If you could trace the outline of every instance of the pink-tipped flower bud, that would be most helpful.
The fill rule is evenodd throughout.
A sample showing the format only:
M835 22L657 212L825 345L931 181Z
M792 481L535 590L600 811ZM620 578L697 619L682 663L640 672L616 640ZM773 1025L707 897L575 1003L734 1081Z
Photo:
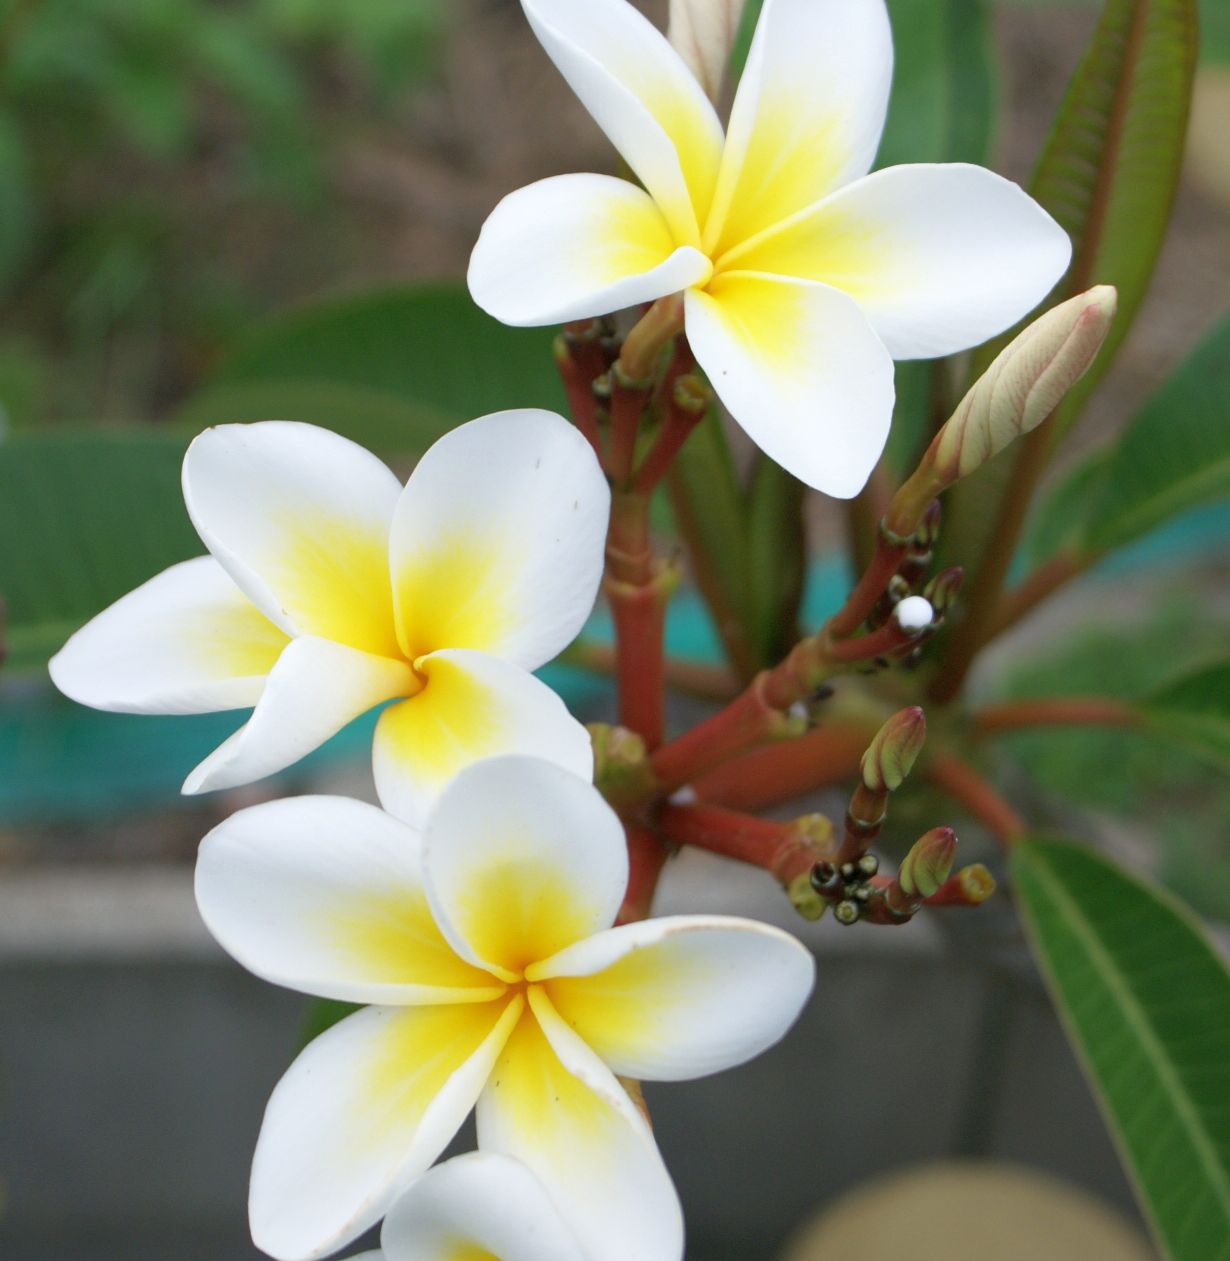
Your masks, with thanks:
M930 501L962 477L966 477L1013 442L1045 421L1089 368L1107 336L1117 308L1117 292L1113 286L1101 285L1062 303L1035 320L1002 351L973 386L935 438L916 470L899 489L884 519L887 529L903 537L914 533Z
M699 81L711 101L717 102L721 93L727 65L742 16L745 0L670 0L668 33L670 41Z
M923 710L917 706L900 711L887 721L874 738L863 756L861 764L864 785L868 791L881 794L896 791L908 776L922 748L926 734L926 722Z
M1090 366L1109 331L1118 304L1115 287L1103 284L1064 302L1034 321L1002 351L965 397L954 414L937 435L928 454L941 481L946 485L965 477L1014 441L1046 420Z
M954 605L964 578L964 570L960 567L952 567L939 572L927 583L923 593L925 598L930 602L937 617L943 617Z
M957 837L951 828L941 827L929 831L916 842L904 859L899 870L897 881L904 893L911 898L919 900L932 896L949 877L955 860Z

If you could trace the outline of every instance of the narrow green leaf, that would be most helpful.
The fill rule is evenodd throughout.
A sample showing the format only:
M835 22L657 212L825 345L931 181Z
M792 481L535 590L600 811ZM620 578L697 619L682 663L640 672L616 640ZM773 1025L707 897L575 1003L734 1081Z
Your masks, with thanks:
M779 660L799 638L798 620L806 568L806 544L804 514L805 486L767 457L761 456L754 467L747 498L749 637L760 666L767 666Z
M1013 846L1012 868L1021 909L1054 998L1098 1096L1144 1209L1170 1261L1226 1261L1230 1256L1230 974L1187 912L1168 896L1141 883L1089 848L1063 841L1030 839Z
M1095 556L1132 542L1178 514L1230 494L1230 316L1225 315L1196 350L1149 399L1113 445L1092 455L1072 471L1034 515L1038 524L1028 550L1041 560L1063 543L1079 554Z
M684 445L669 474L668 483L675 524L686 547L694 577L720 635L733 668L748 678L758 669L757 658L749 638L751 605L748 588L746 509L722 425L715 409L711 409Z
M1149 283L1167 227L1181 169L1196 57L1196 0L1107 0L1090 45L1072 80L1033 179L1031 191L1071 235L1076 253L1061 292L1066 297L1101 283L1115 284L1119 292L1118 314L1100 358L1064 402L1055 426L1060 433L1071 424L1109 365L1130 328Z
M371 444L383 450L420 451L451 427L480 415L509 408L537 406L563 412L566 405L552 355L552 329L509 329L476 308L462 283L444 283L394 287L314 304L270 321L236 348L202 393L190 401L179 419L192 423L225 419L310 418L361 441L376 434ZM315 406L309 397L316 390L326 391ZM397 440L398 426L405 424L405 440ZM226 409L241 404L242 414L229 414ZM326 414L335 405L341 414Z
M1155 690L1143 700L1140 707L1152 729L1184 745L1205 759L1223 768L1230 769L1230 660L1223 660L1183 674Z
M0 597L5 601L12 669L38 666L59 648L68 634L119 597L172 564L205 551L187 517L180 490L180 467L186 443L179 438L152 431L53 430L17 435L0 446Z

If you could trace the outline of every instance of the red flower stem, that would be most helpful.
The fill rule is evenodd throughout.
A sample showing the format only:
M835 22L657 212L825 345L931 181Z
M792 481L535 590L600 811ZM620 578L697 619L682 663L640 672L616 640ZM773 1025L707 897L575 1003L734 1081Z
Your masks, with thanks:
M762 868L774 876L783 887L788 887L799 875L808 873L817 862L831 856L818 840L824 828L816 824L817 816L786 823L761 819L718 807L703 805L676 805L668 803L659 812L656 825L675 844L694 846L736 861Z
M651 382L634 380L625 375L618 362L610 372L610 402L611 436L607 472L616 487L627 487L631 480L637 442L651 387Z
M643 920L649 916L660 875L670 854L669 848L646 826L636 823L626 823L625 828L629 858L629 880L624 899L615 923L622 924Z
M595 345L588 344L578 345L561 334L554 342L555 360L564 388L572 418L578 429L590 444L601 464L603 456L597 418L597 402L593 390L593 382L604 369L599 368L597 373L592 373L592 351L601 361L601 350Z
M744 692L721 711L659 749L650 759L650 765L661 793L668 794L689 783L696 777L751 747L771 739L802 734L806 720L794 720L766 700L763 688L768 674L761 673Z
M1006 731L1049 726L1093 726L1138 727L1144 725L1144 718L1127 704L1110 698L1077 696L1006 702L985 707L973 714L973 732L981 737Z
M664 659L663 670L665 682L670 688L702 699L726 703L737 693L738 685L733 675L726 667L668 656ZM562 663L599 674L613 674L616 667L616 652L612 645L586 640L577 640L557 659Z
M870 563L844 605L828 622L827 633L836 639L853 634L869 615L883 594L906 554L905 541L894 542L881 529L877 531L875 550Z
M652 491L663 478L686 441L705 414L708 398L700 394L694 395L680 388L684 383L677 379L672 386L661 429L650 450L637 469L633 486L638 492L646 494Z
M926 760L925 771L933 783L962 805L974 817L984 824L991 833L1007 848L1028 831L1024 820L997 790L964 761L950 754L935 753Z
M693 780L692 787L701 800L745 811L763 809L803 795L820 787L838 783L857 773L862 756L878 727L872 723L866 726L836 726L816 728L797 739L754 750L730 761Z

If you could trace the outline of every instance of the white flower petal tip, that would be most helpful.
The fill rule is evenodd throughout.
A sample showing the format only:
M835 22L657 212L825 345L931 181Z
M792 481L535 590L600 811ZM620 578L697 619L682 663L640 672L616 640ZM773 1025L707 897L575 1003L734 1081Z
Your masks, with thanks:
M60 691L79 703L114 712L168 714L209 712L254 706L265 686L265 678L288 642L287 636L256 610L213 557L203 557L173 566L116 602L74 634L49 664L50 677Z
M619 1075L640 1080L685 1080L718 1072L746 1062L778 1042L793 1025L813 989L815 966L812 954L788 933L753 921L720 916L684 916L655 919L616 928L586 939L529 969L528 976L544 985L562 1019Z
M537 1178L523 1163L502 1155L480 1152L452 1159L425 1173L391 1209L382 1228L381 1243L386 1261L441 1261L460 1256L489 1256L501 1261L587 1261L579 1244Z
M917 633L930 627L934 620L934 610L929 601L920 596L909 596L899 602L894 609L894 616L899 628L909 633Z
M248 1217L255 1245L278 1261L314 1261L348 1244L381 1219L404 1190L431 1165L469 1114L525 1007L520 995L502 1003L471 1003L401 1008L372 1006L353 1014L310 1043L279 1082L267 1107L253 1163Z
M622 824L598 791L585 780L537 757L506 756L480 761L460 772L442 794L424 827L424 876L429 900L442 931L462 958L508 979L519 978L527 966L612 925L627 887L628 863Z
M544 326L583 319L648 302L706 281L713 271L707 257L692 246L678 247L662 215L648 194L626 181L607 176L578 174L549 178L505 196L484 224L469 263L468 282L474 303L501 322L518 327Z

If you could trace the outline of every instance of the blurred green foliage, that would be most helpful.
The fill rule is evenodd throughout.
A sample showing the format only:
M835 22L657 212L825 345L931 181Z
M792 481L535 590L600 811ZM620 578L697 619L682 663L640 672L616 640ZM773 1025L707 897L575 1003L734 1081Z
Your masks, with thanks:
M1230 844L1224 824L1230 816L1230 784L1224 776L1211 775L1206 764L1193 758L1189 749L1157 733L1113 728L1049 728L1005 734L1002 741L1045 789L1079 808L1105 810L1134 821L1145 835L1159 837L1158 860L1163 881L1204 914L1230 919ZM1165 686L1172 678L1225 655L1229 625L1191 597L1175 592L1154 613L1115 624L1078 630L1060 652L1031 659L1012 672L1002 687L1005 697L1041 697L1059 694L1105 696L1132 701Z
M443 0L247 0L240 5L198 0L0 0L0 299L6 304L5 326L39 331L37 353L27 344L15 350L11 332L0 332L0 399L11 423L24 423L40 410L31 396L37 377L28 373L15 383L6 372L13 358L56 360L55 395L38 401L56 414L92 418L109 404L88 384L118 371L140 378L136 405L155 399L178 368L189 376L231 327L262 305L240 261L227 261L208 239L207 205L221 197L327 224L331 201L327 166L347 119L388 109L431 69Z

